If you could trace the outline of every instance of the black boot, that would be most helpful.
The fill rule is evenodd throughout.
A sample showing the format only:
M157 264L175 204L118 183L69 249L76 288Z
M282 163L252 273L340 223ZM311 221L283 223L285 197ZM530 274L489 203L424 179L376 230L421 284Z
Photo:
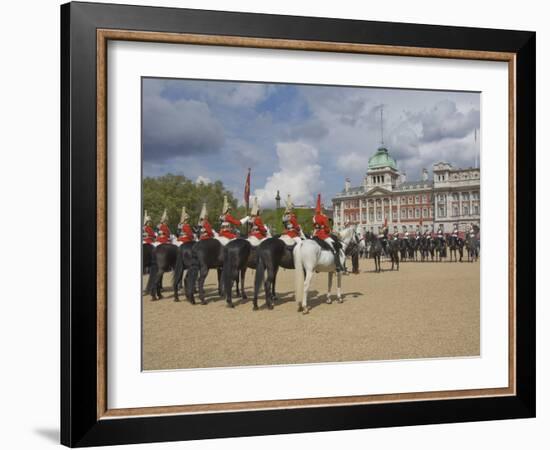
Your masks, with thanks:
M333 254L335 262L336 272L343 272L345 271L343 266L342 266L340 258L339 251L333 249Z

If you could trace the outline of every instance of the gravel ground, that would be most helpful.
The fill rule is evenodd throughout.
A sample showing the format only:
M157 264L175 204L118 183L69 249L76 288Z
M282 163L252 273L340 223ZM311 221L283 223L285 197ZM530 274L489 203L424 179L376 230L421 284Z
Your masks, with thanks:
M174 303L170 289L165 290L163 299L153 302L149 296L143 297L143 369L148 370L349 361L468 356L480 355L480 263L402 263L399 272L389 270L389 263L383 262L384 272L377 274L372 272L373 260L361 260L360 274L343 276L344 303L326 304L327 274L314 275L308 303L312 309L308 315L298 314L294 296L293 271L280 270L277 282L279 298L274 310L265 309L263 295L259 299L260 310L253 312L251 299L244 304L236 300L234 309L227 308L224 300L217 298L216 271L210 271L206 286L208 305L192 305L185 301ZM253 271L248 271L246 285L249 299L252 295ZM165 286L169 285L171 276L165 276Z

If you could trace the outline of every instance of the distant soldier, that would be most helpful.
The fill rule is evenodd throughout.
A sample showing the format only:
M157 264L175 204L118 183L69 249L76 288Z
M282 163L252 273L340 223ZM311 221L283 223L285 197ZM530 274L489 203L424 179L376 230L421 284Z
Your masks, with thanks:
M445 237L444 231L443 228L443 224L439 224L437 234L437 238L443 241Z
M394 240L398 240L399 238L399 233L398 228L399 227L395 226L394 227L392 238Z
M409 237L409 231L407 229L406 225L403 225L402 228L403 233L403 237L404 239L408 239Z
M419 223L418 225L417 223L416 228L415 234L416 240L420 239L420 238L422 234L421 229Z
M169 219L167 214L167 210L165 208L159 224L157 227L158 229L158 233L157 242L161 244L170 243L171 234L170 230L168 226L168 221Z
M145 211L144 218L144 222L142 236L142 240L144 244L148 244L152 245L155 241L156 237L156 234L153 228L153 223L151 218L148 214L146 209Z
M451 234L452 237L457 238L459 237L459 233L458 224L455 223L453 227L453 230Z
M178 233L177 242L179 245L190 242L194 242L195 238L192 228L189 223L189 216L187 212L185 206L181 208L182 210L180 218L180 222L178 225Z
M242 223L231 215L231 207L228 201L227 196L224 196L224 202L222 210L222 214L220 217L220 221L221 223L219 235L228 239L234 239L238 236L234 231L233 225L240 227ZM244 221L248 221L247 217Z
M387 242L388 238L387 235L388 231L387 227L380 227L379 225L378 230L378 238L381 242L384 253L388 254L387 253L386 249L387 247Z
M205 202L202 207L201 212L199 216L199 224L198 224L200 228L199 239L202 240L210 239L214 237L214 232L210 224L209 225L207 210Z

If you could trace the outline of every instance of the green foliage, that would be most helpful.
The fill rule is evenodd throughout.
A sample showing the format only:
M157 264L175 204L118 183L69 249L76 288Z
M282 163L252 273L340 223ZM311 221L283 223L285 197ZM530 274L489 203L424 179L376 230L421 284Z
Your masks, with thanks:
M148 211L155 226L159 223L164 207L168 209L169 224L172 234L176 232L181 213L181 208L185 206L189 215L191 224L197 224L202 204L206 202L210 222L214 228L219 229L219 218L223 205L223 198L226 194L232 207L234 216L238 219L245 217L247 212L244 206L237 207L237 201L230 191L226 190L222 182L218 181L208 184L201 183L197 184L184 176L168 174L160 177L148 177L143 179L142 187L143 193L143 209ZM261 216L264 223L269 226L273 234L277 234L283 231L282 217L284 212L284 208L277 209L266 209L261 211ZM312 220L315 210L307 208L296 208L294 212L301 227L307 233L312 232Z
M201 183L197 184L184 176L168 174L160 177L148 177L143 179L142 187L143 199L143 209L147 210L152 219L155 226L159 223L164 208L168 209L169 223L170 230L174 233L179 222L182 207L185 206L190 217L190 223L196 224L203 204L206 203L209 217L212 224L216 226L223 204L223 198L225 194L234 209L237 205L237 201L230 191L226 190L222 182L218 181L208 184Z

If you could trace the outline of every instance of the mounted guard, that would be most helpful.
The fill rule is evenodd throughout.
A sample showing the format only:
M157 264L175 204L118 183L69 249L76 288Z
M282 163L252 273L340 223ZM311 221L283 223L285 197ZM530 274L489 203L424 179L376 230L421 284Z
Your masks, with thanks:
M177 238L176 245L180 246L182 244L195 241L195 236L192 228L189 223L190 216L186 211L185 205L182 209L179 223L177 227L178 236Z
M214 232L210 224L209 224L206 204L204 202L199 217L199 240L205 240L210 239L214 237Z
M170 243L171 237L171 232L169 228L168 223L169 218L167 212L165 208L159 224L157 227L158 231L157 243L160 244Z
M143 244L148 244L153 245L156 238L156 234L153 227L153 223L151 218L148 214L146 209L144 215L144 222L142 234L142 240Z
M328 217L322 213L321 196L318 194L315 214L313 218L314 231L313 235L316 239L325 243L332 252L334 257L336 272L340 272L344 271L342 260L345 257L338 242L332 237Z
M292 246L300 241L305 238L302 230L293 211L294 207L290 194L288 194L286 202L286 207L282 219L284 227L285 228L280 238L289 246Z
M251 229L248 239L253 246L259 245L264 239L268 237L268 231L263 222L260 216L260 210L258 202L257 197L254 197L252 207L250 213L250 218L248 219L248 223L251 224Z
M227 240L231 240L236 238L239 236L235 232L234 226L240 227L243 222L240 221L233 217L231 213L231 206L228 201L227 196L224 196L224 200L221 217L219 218L221 223L220 228L219 237L226 238ZM248 217L242 220L247 221Z

